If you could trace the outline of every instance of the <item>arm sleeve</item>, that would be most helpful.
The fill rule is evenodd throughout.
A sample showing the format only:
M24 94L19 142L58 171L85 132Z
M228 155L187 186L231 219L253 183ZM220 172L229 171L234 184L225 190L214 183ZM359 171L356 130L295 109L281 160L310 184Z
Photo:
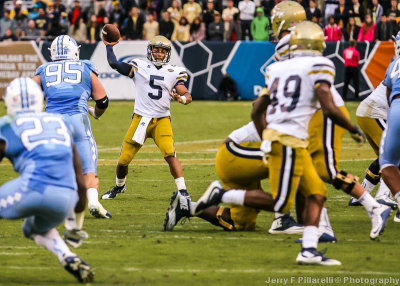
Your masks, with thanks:
M108 45L106 46L107 54L107 59L110 66L121 74L126 76L130 76L129 75L132 69L132 67L131 65L117 60L117 59L113 51L113 47L112 45Z

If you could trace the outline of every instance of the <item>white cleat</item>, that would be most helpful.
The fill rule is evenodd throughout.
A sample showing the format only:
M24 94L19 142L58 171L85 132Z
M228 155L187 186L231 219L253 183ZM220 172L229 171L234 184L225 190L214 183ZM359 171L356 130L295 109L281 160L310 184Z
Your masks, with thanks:
M88 283L93 281L94 277L94 271L91 267L91 266L84 262L80 257L76 256L68 256L70 257L65 257L61 263L68 272L75 276L75 277L79 282L84 283Z
M221 201L222 196L225 191L219 182L220 181L214 180L209 186L206 191L200 198L196 203L194 210L195 215L199 214L207 208L213 205L218 205Z
M112 216L99 202L95 204L90 204L88 205L89 211L91 215L97 218L111 218Z
M66 230L64 234L64 240L69 244L75 248L78 248L83 242L83 240L89 238L89 237L88 233L82 230L77 229L74 229L70 230Z
M400 222L400 209L398 209L394 217L394 222Z
M336 266L341 265L341 262L337 260L328 258L324 256L314 248L303 248L296 258L296 262L299 264L304 265L313 265L332 266Z
M384 205L380 205L379 207L374 207L372 211L369 215L370 215L372 224L372 228L370 234L370 239L372 240L377 239L379 235L383 233L385 226L387 220L390 214L391 210L392 209L388 206Z
M378 197L375 197L375 200L379 203L383 205L387 205L387 206L391 207L392 210L396 210L398 206L396 202L388 195L385 194Z
M302 234L304 230L304 226L296 222L294 218L289 214L291 213L288 213L284 215L274 219L274 220L268 232L271 234Z

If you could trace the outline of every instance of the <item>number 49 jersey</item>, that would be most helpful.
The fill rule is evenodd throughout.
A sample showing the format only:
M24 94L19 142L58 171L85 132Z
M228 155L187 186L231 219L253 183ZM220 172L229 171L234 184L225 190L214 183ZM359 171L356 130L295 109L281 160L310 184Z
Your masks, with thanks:
M136 95L135 99L134 112L142 116L153 118L158 118L170 116L170 103L171 97L169 93L175 86L178 82L186 82L188 77L185 69L183 68L168 64L163 65L159 70L153 63L146 59L135 59L130 62L134 69L134 80L136 88Z
M317 99L314 93L314 86L319 82L326 82L333 86L335 75L335 68L333 63L328 59L321 56L303 56L280 62L274 63L267 68L266 73L266 86L269 90L270 102L266 114L267 128L304 140L308 138L308 125L310 120L317 108Z
M73 164L73 156L71 136L71 132L60 115L47 113L23 112L13 116L5 116L0 119L0 140L7 142L5 155L12 163L16 171L29 182L27 187L39 191L44 191L43 186L49 184L72 189L76 189L76 182Z
M61 61L51 62L41 65L37 70L35 75L40 75L41 79L41 84L43 88L46 101L46 112L73 115L79 113L88 113L88 100L91 95L92 90L91 85L91 72L98 74L97 70L92 62L85 60L63 60Z

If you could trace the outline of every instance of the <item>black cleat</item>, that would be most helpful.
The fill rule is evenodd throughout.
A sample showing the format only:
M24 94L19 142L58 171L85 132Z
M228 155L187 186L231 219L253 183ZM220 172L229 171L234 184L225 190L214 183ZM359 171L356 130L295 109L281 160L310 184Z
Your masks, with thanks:
M104 194L103 194L101 198L104 200L109 199L114 199L118 194L123 193L124 193L126 189L126 185L124 184L123 186L119 187L120 186L115 186L107 192Z

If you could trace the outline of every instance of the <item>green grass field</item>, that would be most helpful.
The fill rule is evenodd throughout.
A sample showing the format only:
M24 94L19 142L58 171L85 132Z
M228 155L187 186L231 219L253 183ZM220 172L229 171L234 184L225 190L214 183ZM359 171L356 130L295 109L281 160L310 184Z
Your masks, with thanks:
M388 222L386 230L379 242L369 240L370 221L363 207L347 207L349 196L328 186L328 212L338 240L336 244L320 244L318 249L328 248L327 256L340 260L343 265L338 267L300 266L294 262L301 246L293 242L300 236L292 235L270 235L268 231L274 214L262 212L259 216L257 230L253 232L226 232L198 218L194 218L170 232L163 232L163 222L171 194L176 188L167 165L150 138L132 162L127 182L127 192L110 201L101 201L114 217L108 220L95 219L87 212L84 227L91 237L75 252L96 269L95 285L356 285L384 285L385 279L389 279L386 285L397 285L395 279L400 279L399 262L400 225L393 222L393 212ZM231 131L250 121L251 102L195 102L187 106L172 103L173 124L177 154L183 164L187 186L193 200L197 199L205 190L210 182L217 178L214 165L215 154L220 143ZM63 285L76 284L74 278L61 268L54 256L23 236L21 230L22 220L14 221L0 220L0 285ZM99 121L91 121L99 152L98 172L100 180L100 194L106 191L115 184L115 167L123 137L129 125L133 102L111 102L109 109ZM364 171L375 156L368 144L359 147L346 135L343 142L340 166L363 179ZM8 161L4 160L0 165L0 184L17 176ZM356 103L348 103L348 107L354 119ZM0 105L0 116L5 114L4 105ZM60 233L64 233L64 226L59 226Z

